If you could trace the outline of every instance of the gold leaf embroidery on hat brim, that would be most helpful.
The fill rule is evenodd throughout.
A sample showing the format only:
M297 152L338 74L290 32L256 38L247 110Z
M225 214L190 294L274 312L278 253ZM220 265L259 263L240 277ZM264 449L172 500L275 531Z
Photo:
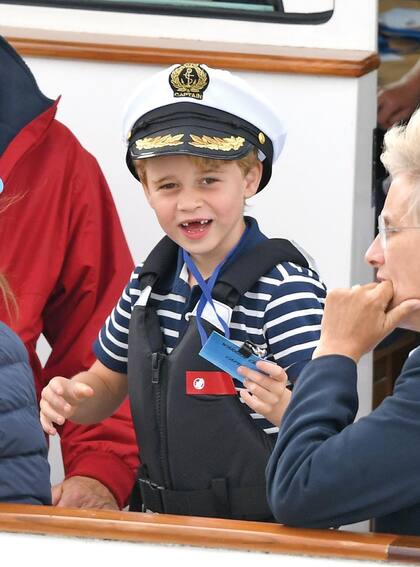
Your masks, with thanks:
M200 137L192 134L190 136L193 141L188 144L200 148L204 148L210 150L224 151L239 150L244 144L246 140L242 137L235 137L233 136L224 138L205 136Z
M185 134L178 134L173 136L169 134L164 136L159 136L152 138L151 137L147 138L140 139L135 142L135 145L138 150L146 150L165 147L182 145L183 143L182 139Z

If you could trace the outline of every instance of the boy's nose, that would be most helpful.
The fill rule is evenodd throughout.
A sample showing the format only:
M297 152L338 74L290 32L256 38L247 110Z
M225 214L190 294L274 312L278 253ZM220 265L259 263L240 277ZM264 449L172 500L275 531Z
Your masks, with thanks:
M378 267L384 264L384 252L381 244L379 235L378 234L365 253L365 261L374 267Z
M193 211L200 207L202 203L202 200L199 192L192 188L190 189L185 189L179 194L178 203L178 209L184 211Z

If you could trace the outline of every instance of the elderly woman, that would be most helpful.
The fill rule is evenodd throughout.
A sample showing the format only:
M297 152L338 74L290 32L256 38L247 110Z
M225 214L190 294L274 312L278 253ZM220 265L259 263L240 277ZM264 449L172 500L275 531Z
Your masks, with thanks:
M49 467L47 459L47 444L39 420L39 413L35 395L34 379L29 364L28 354L22 342L4 323L0 322L0 502L36 504L51 504L51 492L49 478ZM14 299L5 278L0 273L0 300L12 305Z
M420 133L420 111L416 111L406 127L394 127L385 135L385 150L381 158L393 180L379 222L379 233L366 253L366 259L377 271L378 283L332 291L327 297L320 342L311 362L305 367L296 384L290 404L284 416L276 445L267 468L268 498L277 521L290 525L317 528L329 528L373 518L375 531L420 535L420 347L413 351L406 362L396 383L394 393L369 415L353 423L358 409L357 384L357 363L362 355L370 350L397 326L420 331Z

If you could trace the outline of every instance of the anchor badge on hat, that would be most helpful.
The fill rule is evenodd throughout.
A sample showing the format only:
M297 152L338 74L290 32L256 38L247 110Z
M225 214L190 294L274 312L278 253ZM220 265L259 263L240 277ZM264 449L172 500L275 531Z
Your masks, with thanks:
M203 97L203 93L208 86L210 81L208 72L198 64L192 63L185 63L175 68L169 75L169 82L174 94L174 97L189 97L201 100Z

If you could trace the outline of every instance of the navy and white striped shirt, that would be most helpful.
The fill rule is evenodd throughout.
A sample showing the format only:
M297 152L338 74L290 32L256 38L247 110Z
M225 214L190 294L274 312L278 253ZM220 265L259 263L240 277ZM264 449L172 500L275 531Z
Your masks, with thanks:
M285 262L274 267L256 282L252 288L244 294L233 311L230 327L230 339L240 346L247 340L267 350L267 357L286 369L290 381L294 381L310 358L320 336L320 326L326 292L326 288L315 271L301 267L293 263ZM180 250L176 272L171 281L160 283L159 289L152 293L149 301L151 306L156 309L161 325L166 353L170 354L187 325L189 316L201 295L201 289L197 285L190 289L188 282L188 272ZM112 371L127 373L128 330L132 310L140 294L138 276L141 270L140 265L134 271L119 301L101 330L93 348L97 358ZM230 266L238 253L242 254L266 237L261 233L256 220L246 217L248 229L242 242L240 251L236 251L224 267ZM250 413L267 433L277 433L278 429L258 414ZM238 389L243 385L235 383Z

